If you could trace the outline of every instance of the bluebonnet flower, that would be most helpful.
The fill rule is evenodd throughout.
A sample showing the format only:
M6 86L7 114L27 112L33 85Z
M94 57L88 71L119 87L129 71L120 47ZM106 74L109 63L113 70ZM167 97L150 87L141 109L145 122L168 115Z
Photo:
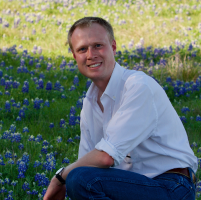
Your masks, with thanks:
M65 124L65 120L63 119L61 119L59 125L60 123L60 127L63 127Z
M42 195L44 196L47 190L46 188L43 188Z
M62 142L62 137L60 136L58 136L56 140L58 143Z
M35 141L35 138L32 134L30 137L29 135L28 141Z
M80 136L76 135L74 138L74 139L79 140L80 140Z
M47 63L47 71L51 71L50 70L52 67L52 63Z
M25 177L24 173L20 171L17 177L18 178L25 178Z
M2 77L0 83L0 85L5 86L5 79L6 78Z
M39 174L41 173L37 173L35 177L35 181L38 182L38 186L45 187L43 186L48 186L50 181L49 180L45 175L44 173ZM46 193L46 189L44 187L43 191L45 191L44 195Z
M13 87L13 88L17 89L19 87L20 83L16 81L13 81L13 85L12 83Z
M13 124L12 123L9 129L11 133L17 132L16 131L16 126Z
M194 142L189 146L193 147L197 147L197 143L195 142Z
M191 42L188 48L188 51L191 51L193 48L193 46Z
M29 91L29 85L23 85L22 89L22 93L28 93Z
M37 90L38 89L43 89L44 88L44 84L43 79L39 79L38 84Z
M3 94L0 90L0 95L4 95Z
M83 100L81 98L77 101L76 106L78 108L82 108L83 102Z
M29 101L26 97L23 101L23 105L24 105L28 106L29 105Z
M91 84L91 80L89 78L86 83L86 88L88 89L89 88Z
M0 158L0 165L2 165L2 166L6 164L4 162L3 159Z
M48 161L44 162L43 167L43 169L45 169L49 171L53 171L53 169L56 169L56 162L55 158L51 158L53 159L48 159Z
M76 88L73 84L69 90L71 91L74 91Z
M4 187L2 187L0 191L0 193L7 193L7 189Z
M22 107L19 111L19 117L24 118L25 116L25 112L23 108Z
M186 114L186 112L190 112L190 109L187 107L183 107L181 110L181 112Z
M37 195L38 193L38 191L34 189L33 189L31 193L33 195Z
M39 133L35 139L38 143L39 142L43 140L41 133L40 135Z
M5 83L5 90L7 90L11 88L11 84L9 80L6 80Z
M24 152L21 160L25 162L27 165L29 162L29 154L26 152Z
M22 189L25 190L30 190L29 185L29 183L25 182L24 183L22 186Z
M56 90L60 91L60 89L61 85L59 81L57 80L55 84L54 85L54 90Z
M19 181L14 181L14 179L11 183L12 186L16 186L18 182Z
M43 146L41 150L41 153L47 154L47 152L48 146Z
M199 114L198 116L197 114L196 121L201 121L201 118Z
M12 158L12 154L8 149L5 154L5 158Z
M48 81L46 85L46 90L52 90L52 85L51 81Z
M21 142L18 147L21 151L24 147L24 146Z
M29 66L32 66L33 64L33 60L31 58L29 61Z
M22 137L20 133L16 132L17 133L12 133L11 136L11 142L18 142L16 143L20 142Z
M197 152L201 152L201 147L199 147L197 151Z
M40 109L40 105L41 103L39 98L35 98L34 103L34 108L36 109Z
M75 75L73 82L74 85L77 86L79 85L79 79L77 75Z
M70 111L70 115L75 115L76 111L74 106L71 106Z
M40 62L39 64L38 62L35 67L38 68L42 67L41 66Z
M9 91L5 91L5 93L3 94L10 96L10 92Z
M5 104L5 108L7 112L8 112L12 111L10 110L11 106L9 101L6 101Z
M52 128L54 127L54 123L50 123L49 127Z
M185 116L181 116L180 118L182 122L186 123L187 121L186 117Z
M64 98L65 100L66 97L64 93L63 95L62 93L61 98Z
M44 140L42 144L44 146L48 146L49 144L50 143L46 140Z
M70 126L74 126L76 123L76 121L74 120L76 120L74 115L71 114L69 120L69 124Z
M4 182L5 184L9 184L10 183L10 179L9 178L5 178Z
M23 133L27 133L26 132L28 133L29 131L28 127L24 127L23 129Z
M65 157L62 162L63 163L68 163L66 164L70 163L70 160L66 157Z
M22 58L21 57L20 64L22 66L25 64L25 60Z
M3 72L4 71L0 70L0 78L3 77Z
M68 143L72 143L73 141L74 140L70 137L67 141Z
M24 161L20 161L18 165L18 170L19 174L21 171L22 173L26 172L27 168L27 166L25 162Z
M48 100L46 100L44 104L44 106L50 107L50 104Z
M37 160L36 160L33 167L35 167L33 168L37 167L41 165L41 162Z

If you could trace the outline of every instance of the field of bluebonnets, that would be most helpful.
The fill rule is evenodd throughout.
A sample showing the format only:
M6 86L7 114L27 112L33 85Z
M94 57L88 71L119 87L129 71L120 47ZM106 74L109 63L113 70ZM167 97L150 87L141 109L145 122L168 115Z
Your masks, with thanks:
M201 195L201 168L200 164L201 156L201 54L200 50L201 40L201 0L154 0L148 1L138 0L96 0L92 1L80 0L1 0L0 5L0 199L18 199L42 199L51 178L56 170L73 162L77 159L80 134L79 123L80 119L79 115L86 92L91 82L78 72L76 64L66 43L69 27L78 19L85 16L100 16L109 21L114 27L117 49L116 61L126 68L143 71L153 77L163 87L181 119L187 132L191 146L199 162L197 190L197 200Z

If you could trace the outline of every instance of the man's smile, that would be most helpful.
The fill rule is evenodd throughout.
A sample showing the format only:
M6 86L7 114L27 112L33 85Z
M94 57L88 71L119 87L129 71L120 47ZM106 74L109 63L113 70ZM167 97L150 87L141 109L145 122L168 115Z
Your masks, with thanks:
M86 65L90 68L94 68L101 67L99 66L103 63L101 61L100 63L90 64L92 65Z

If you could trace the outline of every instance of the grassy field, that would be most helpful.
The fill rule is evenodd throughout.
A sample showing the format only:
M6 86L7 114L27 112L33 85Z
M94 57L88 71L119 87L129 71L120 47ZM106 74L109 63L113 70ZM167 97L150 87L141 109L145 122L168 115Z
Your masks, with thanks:
M195 0L167 1L163 0L147 1L114 1L109 0L81 1L65 1L61 0L45 1L31 1L25 0L21 1L1 0L0 5L0 142L0 199L42 199L51 178L57 169L75 161L77 157L80 133L79 124L79 116L83 100L91 81L82 76L79 72L66 43L68 30L75 20L85 16L99 16L109 20L114 27L117 49L116 61L126 68L143 71L153 77L164 89L182 121L187 132L191 146L199 162L197 192L197 199L201 199L201 168L200 164L201 150L201 55L200 47L201 43L201 3Z

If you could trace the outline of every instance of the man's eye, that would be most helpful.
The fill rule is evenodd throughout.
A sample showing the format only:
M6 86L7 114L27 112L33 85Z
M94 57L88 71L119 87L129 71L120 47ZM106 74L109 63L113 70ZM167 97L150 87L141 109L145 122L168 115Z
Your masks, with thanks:
M78 50L81 52L85 51L85 49L87 48L82 48Z
M96 44L96 47L101 47L101 44Z

